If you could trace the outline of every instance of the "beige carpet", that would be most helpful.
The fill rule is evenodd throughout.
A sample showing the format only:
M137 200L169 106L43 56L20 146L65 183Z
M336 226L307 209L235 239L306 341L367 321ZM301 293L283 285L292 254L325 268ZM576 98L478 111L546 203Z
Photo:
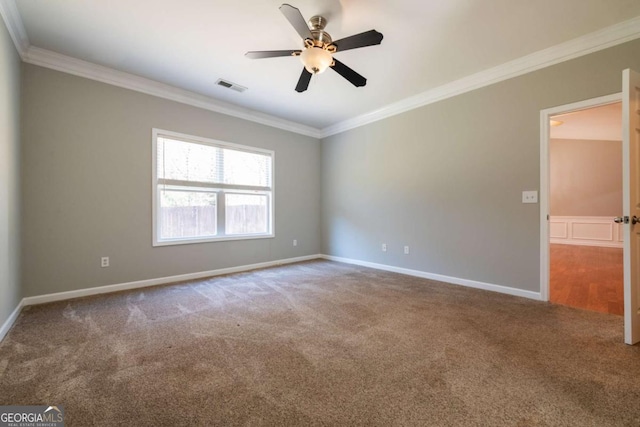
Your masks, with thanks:
M432 425L585 426L640 425L640 348L622 344L622 318L332 262L317 261L203 280L26 308L0 347L0 404L31 404L64 405L68 426L106 425L155 426L174 425Z

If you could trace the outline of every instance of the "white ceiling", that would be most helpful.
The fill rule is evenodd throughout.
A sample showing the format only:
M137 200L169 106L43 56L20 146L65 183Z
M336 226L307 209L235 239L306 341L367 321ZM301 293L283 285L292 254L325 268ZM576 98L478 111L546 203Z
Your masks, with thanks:
M613 104L582 110L576 112L554 116L553 120L564 122L559 126L554 126L550 128L550 137L556 139L602 140L607 141L622 141L622 104L619 102Z
M335 40L372 29L385 34L381 45L338 53L335 57L369 79L366 87L356 88L331 70L313 78L308 91L301 94L293 91L303 67L298 59L286 57L258 60L244 58L245 51L301 48L299 36L278 10L283 0L242 1L234 0L106 0L16 0L30 45L154 80L240 106L320 129L357 117L433 88L621 22L640 16L640 0L452 0L440 1L404 0L289 0L307 19L316 14L324 15L329 21L326 29ZM219 77L250 88L245 93L238 93L213 84Z

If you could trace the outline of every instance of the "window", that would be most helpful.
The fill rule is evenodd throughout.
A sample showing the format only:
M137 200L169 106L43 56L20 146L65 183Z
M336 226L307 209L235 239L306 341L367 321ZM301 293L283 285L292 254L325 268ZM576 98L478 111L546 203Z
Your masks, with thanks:
M154 129L153 134L153 246L239 239L273 237L273 165L274 153L271 151Z

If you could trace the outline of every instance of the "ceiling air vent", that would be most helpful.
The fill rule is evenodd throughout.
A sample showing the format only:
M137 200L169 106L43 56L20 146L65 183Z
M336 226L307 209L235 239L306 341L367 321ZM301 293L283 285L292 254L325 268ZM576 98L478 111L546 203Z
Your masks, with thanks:
M218 79L215 84L238 92L243 92L247 90L247 87L242 86L222 79Z

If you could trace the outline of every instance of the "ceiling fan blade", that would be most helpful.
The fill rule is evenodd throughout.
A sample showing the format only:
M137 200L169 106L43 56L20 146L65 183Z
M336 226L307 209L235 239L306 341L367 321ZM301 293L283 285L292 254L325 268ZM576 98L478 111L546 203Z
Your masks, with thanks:
M303 70L296 87L295 90L300 93L306 91L309 85L312 75L311 73L306 70L306 68L303 68Z
M333 42L337 47L337 51L339 52L347 50L380 44L383 38L383 34L380 33L375 30L371 30L359 34L344 38L337 41Z
M366 78L359 74L349 67L334 58L335 64L331 68L350 82L356 87L360 87L365 86L367 81Z
M310 31L309 27L306 21L298 9L288 4L284 4L279 8L285 17L303 39L309 38L313 38Z
M250 51L245 54L245 56L251 59L259 59L275 57L293 56L297 53L302 52L299 50L279 50L277 51Z

